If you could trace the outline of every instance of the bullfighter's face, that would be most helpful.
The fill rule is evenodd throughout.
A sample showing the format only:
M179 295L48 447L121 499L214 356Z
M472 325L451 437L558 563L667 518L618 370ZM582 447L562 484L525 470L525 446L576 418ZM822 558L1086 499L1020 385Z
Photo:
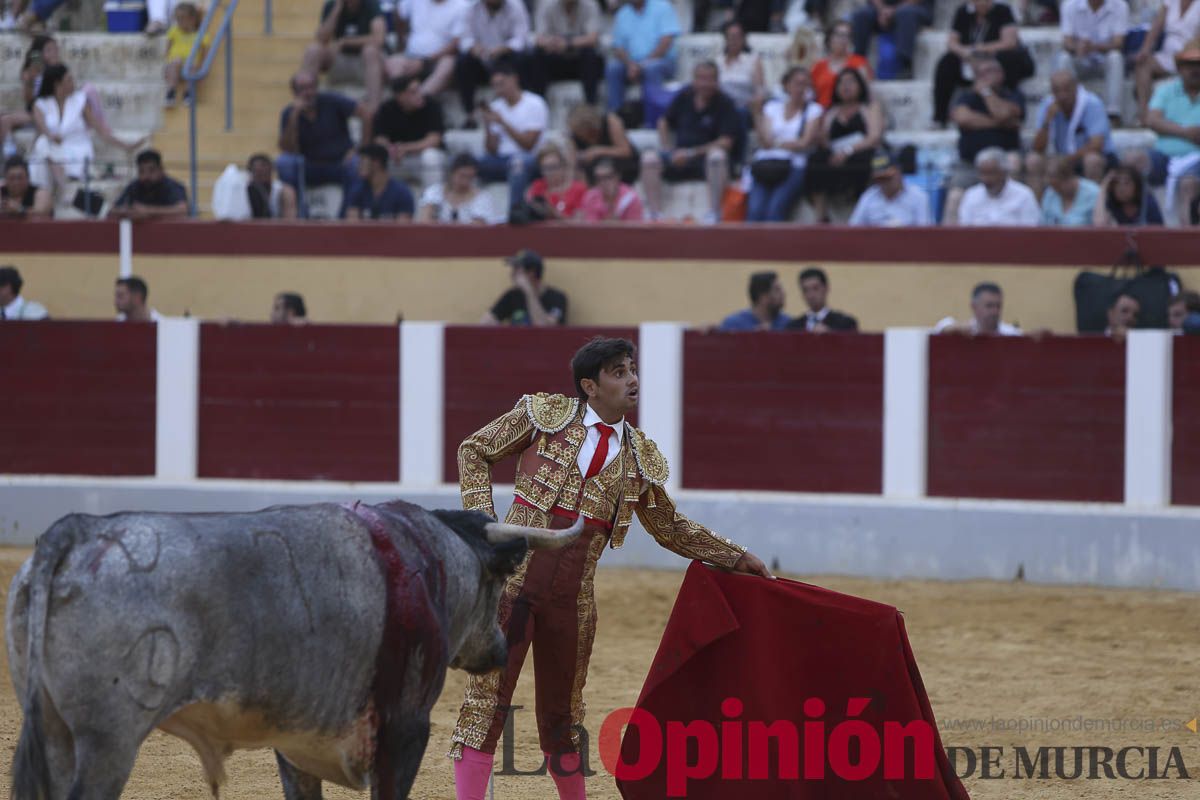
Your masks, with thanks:
M584 387L589 396L589 405L607 422L615 422L625 415L635 410L638 404L639 390L637 367L633 360L627 356L622 360L602 368L597 381L587 381Z

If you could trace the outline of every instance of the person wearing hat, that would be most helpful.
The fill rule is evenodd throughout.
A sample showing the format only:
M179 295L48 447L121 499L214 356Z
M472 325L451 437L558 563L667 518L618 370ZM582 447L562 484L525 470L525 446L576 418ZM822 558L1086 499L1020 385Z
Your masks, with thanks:
M506 259L506 263L511 269L512 288L506 291L484 315L480 324L491 325L501 324L543 326L565 325L567 316L567 296L558 289L542 285L544 267L541 255L531 250L525 249Z
M1187 209L1200 184L1200 37L1191 41L1175 54L1179 77L1158 85L1150 101L1146 124L1158 135L1154 148L1149 151L1149 182L1155 185L1166 184L1166 218L1170 218L1175 211Z
M929 197L925 191L918 187L905 184L896 156L884 150L877 152L872 161L872 185L861 195L849 220L850 225L894 227L925 226L931 224L931 210Z

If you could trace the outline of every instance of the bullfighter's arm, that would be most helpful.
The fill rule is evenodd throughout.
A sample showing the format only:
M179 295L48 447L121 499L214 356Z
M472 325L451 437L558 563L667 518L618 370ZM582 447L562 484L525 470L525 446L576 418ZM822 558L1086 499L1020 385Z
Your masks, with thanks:
M746 552L745 548L716 534L678 512L674 502L662 486L650 484L640 498L635 510L642 524L661 546L687 558L702 560L731 570Z
M496 419L464 440L458 450L458 463L463 509L483 511L495 519L496 515L493 500L491 465L523 450L531 443L534 429L523 397L512 411Z

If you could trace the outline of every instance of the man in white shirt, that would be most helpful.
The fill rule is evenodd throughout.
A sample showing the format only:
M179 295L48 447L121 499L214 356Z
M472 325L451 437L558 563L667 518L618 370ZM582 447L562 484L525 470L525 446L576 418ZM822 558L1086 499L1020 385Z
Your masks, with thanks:
M930 199L920 187L906 185L898 163L894 156L885 151L881 151L872 159L872 171L873 185L867 189L859 199L849 221L851 225L894 227L926 226L931 224Z
M402 32L406 32L404 54L389 57L387 64L389 75L394 78L416 75L421 79L421 93L432 98L447 88L454 74L455 60L464 31L465 18L469 5L468 0L401 0L396 9L396 15Z
M939 321L933 329L934 334L951 333L973 336L985 335L992 336L1021 336L1023 332L1017 327L1002 321L1003 297L1000 287L993 282L984 282L973 287L971 303L972 317L968 322L958 323L953 317L947 317Z
M975 163L980 182L965 191L958 212L958 224L964 226L1037 226L1041 218L1041 210L1035 195L1029 187L1009 178L1008 156L1001 148L986 148L976 156Z
M491 79L491 85L496 97L478 112L486 128L485 151L479 162L479 176L485 182L508 181L511 206L522 201L535 160L535 155L548 126L549 114L547 103L537 94L522 90L516 66L510 62L503 61L495 66Z
M136 276L131 276L127 278L121 278L116 281L114 292L114 305L118 314L117 321L142 322L156 322L161 321L162 317L157 311L147 305L148 287L144 280Z
M475 88L487 82L498 64L507 61L523 65L530 45L531 26L525 3L520 0L477 0L468 6L463 23L460 51L456 58L455 79L463 109L468 113L475 108Z
M1065 0L1060 9L1063 50L1055 57L1055 70L1071 69L1078 78L1085 80L1103 76L1105 80L1105 104L1109 116L1119 118L1124 80L1124 38L1129 27L1129 9L1125 0Z
M0 270L0 321L19 321L42 320L48 318L48 313L45 307L36 302L30 301L20 296L23 280L18 270L12 266L2 266Z

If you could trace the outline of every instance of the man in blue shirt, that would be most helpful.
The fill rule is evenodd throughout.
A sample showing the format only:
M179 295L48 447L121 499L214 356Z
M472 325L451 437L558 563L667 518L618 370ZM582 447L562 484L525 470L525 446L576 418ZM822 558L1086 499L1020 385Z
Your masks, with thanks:
M750 307L731 314L724 319L717 330L724 331L746 331L779 330L786 328L791 319L782 310L786 300L784 290L776 272L772 271L752 273L749 284Z
M668 0L630 0L617 11L613 25L611 54L606 67L607 106L609 111L615 111L622 105L627 83L642 83L644 97L661 93L663 84L674 75L676 64L675 40L682 32L674 7Z
M1188 43L1175 56L1179 77L1162 83L1156 88L1150 101L1146 124L1159 136L1149 155L1150 162L1149 180L1152 185L1166 185L1166 202L1165 215L1169 218L1178 211L1187 211L1192 200L1200 191L1200 37ZM1181 213L1180 222L1186 226L1187 221Z
M345 219L356 219L410 221L414 212L414 199L408 188L402 183L390 177L388 171L388 154L386 148L378 144L370 144L359 148L359 180L352 188L346 200Z
M317 92L317 76L310 72L300 71L293 76L291 84L294 99L281 113L278 145L281 152L276 164L280 179L302 193L300 169L303 164L303 186L340 184L347 193L357 178L357 166L348 124L349 117L358 116L363 122L363 141L370 141L372 117L366 106L340 94ZM307 215L307 209L301 208L302 215Z
M1044 99L1038 109L1037 130L1032 143L1032 151L1026 157L1025 172L1038 183L1035 190L1044 186L1046 171L1045 157L1048 153L1066 159L1071 166L1093 182L1099 183L1108 169L1118 163L1111 135L1111 127L1103 101L1096 95L1082 87L1073 73L1068 70L1060 70L1051 75L1051 94Z

